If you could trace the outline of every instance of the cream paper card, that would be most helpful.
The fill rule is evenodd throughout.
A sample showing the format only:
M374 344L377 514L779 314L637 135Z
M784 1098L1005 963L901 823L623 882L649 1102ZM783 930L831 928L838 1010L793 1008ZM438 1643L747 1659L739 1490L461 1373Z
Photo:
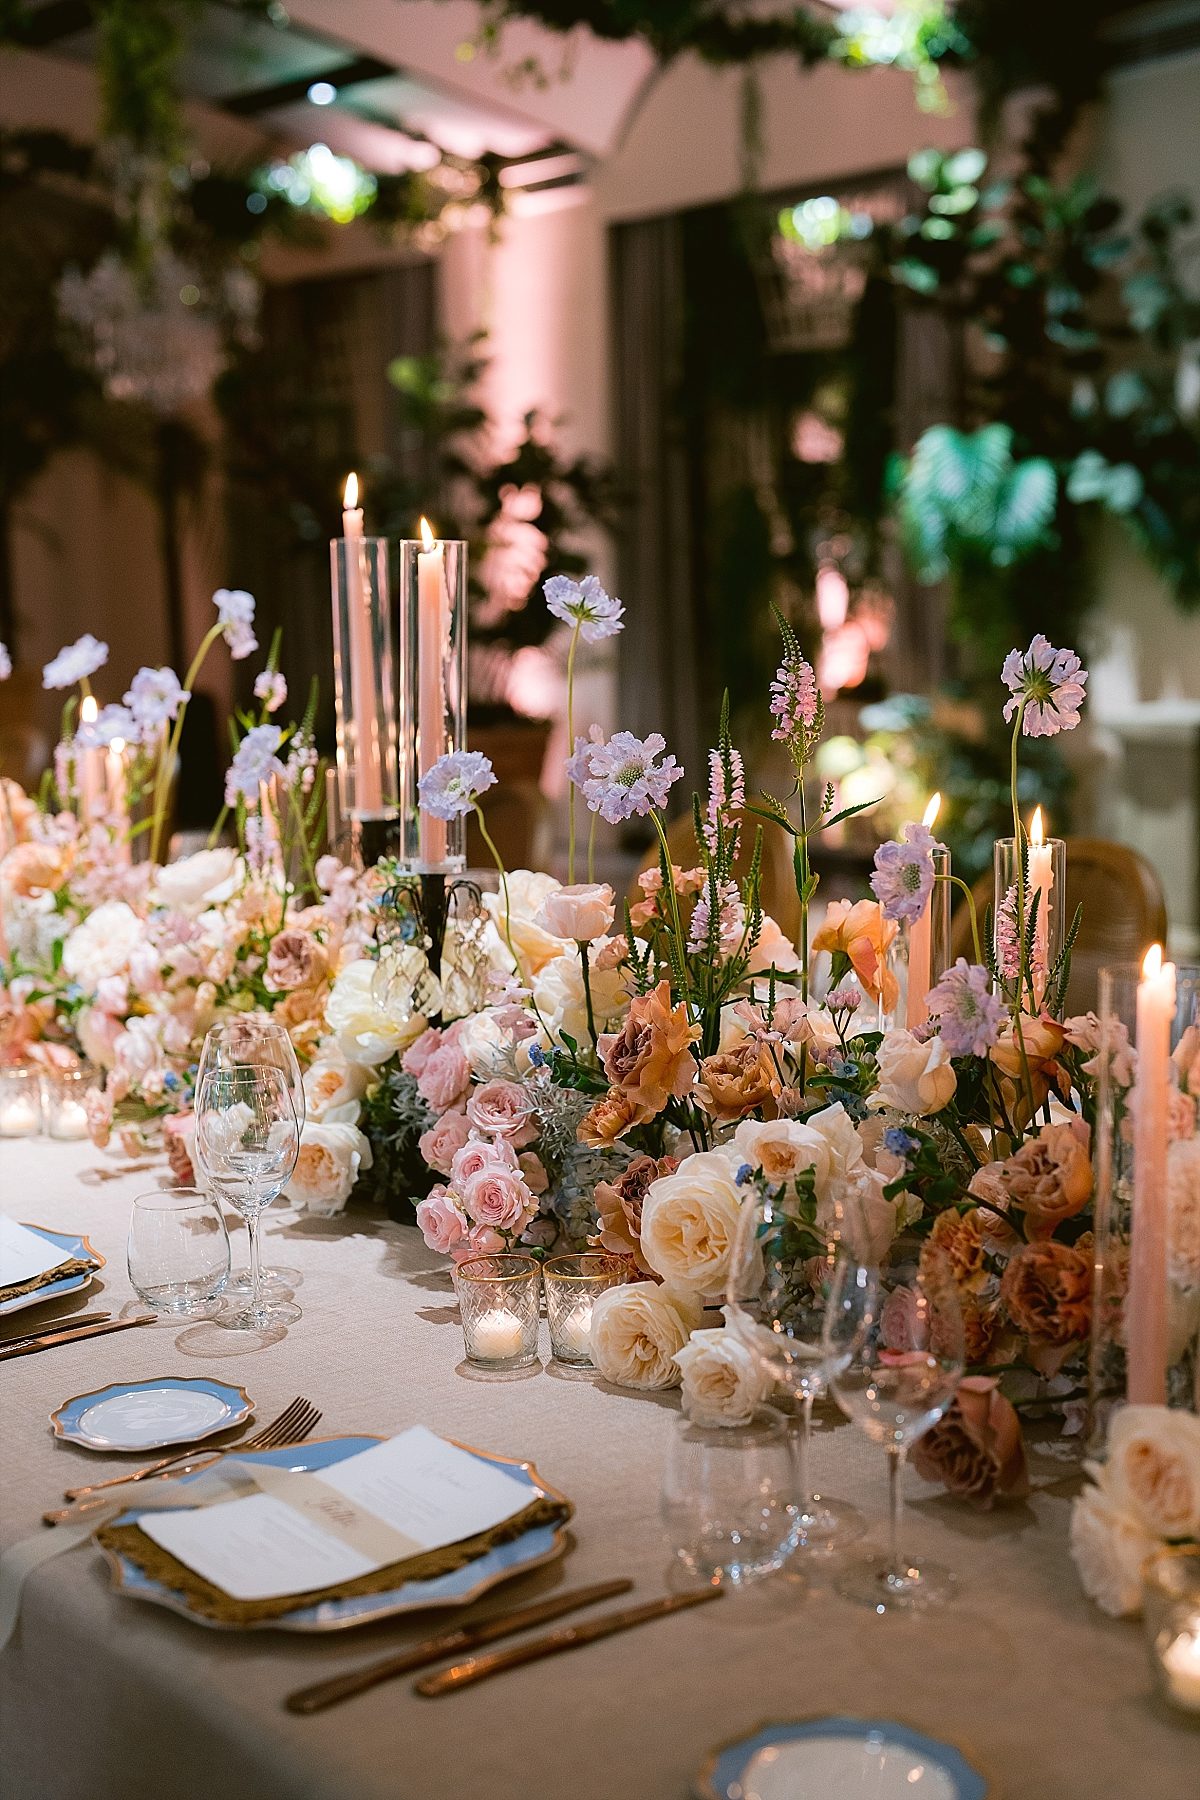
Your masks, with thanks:
M73 1253L59 1249L47 1240L3 1214L0 1214L0 1289L28 1281L70 1259Z

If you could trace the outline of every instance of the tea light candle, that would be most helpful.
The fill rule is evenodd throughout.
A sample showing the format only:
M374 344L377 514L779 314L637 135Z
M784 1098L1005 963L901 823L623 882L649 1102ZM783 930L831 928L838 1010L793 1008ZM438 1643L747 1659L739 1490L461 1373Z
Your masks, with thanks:
M1171 1700L1186 1710L1200 1713L1200 1619L1193 1630L1182 1632L1165 1646L1160 1655L1164 1689Z
M88 1125L87 1114L83 1105L73 1098L63 1097L52 1104L48 1136L61 1140L80 1140L88 1136Z
M561 1322L558 1334L567 1350L590 1360L591 1351L590 1336L593 1306L591 1300L583 1302Z
M514 1313L505 1309L499 1309L482 1316L473 1330L474 1350L478 1356L497 1361L505 1360L519 1355L523 1347L524 1328L521 1319Z
M11 1091L0 1100L0 1137L18 1137L34 1135L40 1131L41 1121L40 1098L32 1084L24 1084L14 1092Z

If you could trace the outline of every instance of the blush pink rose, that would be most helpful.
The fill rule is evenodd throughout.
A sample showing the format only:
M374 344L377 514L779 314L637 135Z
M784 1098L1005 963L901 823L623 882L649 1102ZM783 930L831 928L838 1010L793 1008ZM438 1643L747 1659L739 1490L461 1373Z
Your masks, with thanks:
M908 1353L926 1347L927 1333L919 1317L919 1300L913 1288L901 1286L892 1290L885 1300L880 1316L880 1339L888 1352Z
M444 1034L436 1027L423 1032L405 1052L401 1059L401 1066L404 1072L416 1078L421 1075L430 1059L441 1046Z
M557 888L546 896L534 921L553 937L579 942L589 942L605 936L612 926L615 918L614 891L608 884L587 883Z
M460 1264L473 1258L498 1253L506 1248L505 1239L495 1230L489 1226L475 1226L453 1249L451 1254L455 1263Z
M450 1174L455 1156L470 1139L470 1122L466 1113L458 1108L443 1115L429 1130L420 1135L417 1146L427 1166L446 1176Z
M469 1090L471 1078L470 1067L465 1056L456 1044L443 1042L428 1059L417 1078L417 1088L423 1099L439 1113L458 1106Z
M454 1254L466 1238L468 1229L465 1217L455 1204L444 1185L438 1185L415 1208L416 1221L428 1246L440 1254Z
M519 1149L531 1143L537 1136L537 1128L531 1121L533 1099L519 1083L498 1078L477 1087L467 1102L466 1115L474 1127L481 1132L503 1138Z
M534 1199L519 1173L504 1169L481 1169L465 1182L461 1190L462 1204L469 1218L476 1224L512 1233L523 1226L536 1209Z
M455 1189L460 1191L468 1180L480 1172L503 1170L514 1172L518 1169L517 1156L510 1143L504 1140L494 1143L473 1135L453 1157L451 1169L451 1178Z

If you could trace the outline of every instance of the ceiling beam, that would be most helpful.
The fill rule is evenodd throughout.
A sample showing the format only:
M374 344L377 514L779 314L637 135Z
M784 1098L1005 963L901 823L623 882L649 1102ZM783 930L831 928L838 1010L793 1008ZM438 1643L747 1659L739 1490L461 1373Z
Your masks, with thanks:
M215 99L214 103L237 115L250 116L270 111L304 98L315 81L327 82L340 92L357 84L396 74L395 65L364 55L345 60L319 72L288 81Z

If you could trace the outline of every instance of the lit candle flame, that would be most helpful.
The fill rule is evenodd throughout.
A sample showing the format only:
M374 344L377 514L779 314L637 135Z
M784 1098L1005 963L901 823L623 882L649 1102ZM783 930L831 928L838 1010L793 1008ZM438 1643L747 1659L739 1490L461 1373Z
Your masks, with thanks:
M1147 980L1154 980L1160 976L1163 962L1163 950L1161 944L1153 943L1147 951L1143 961L1142 970L1143 978Z
M424 551L428 551L435 547L436 536L428 520L422 515L419 524L419 530Z
M343 498L343 509L348 510L357 510L359 503L359 482L356 472L351 471L347 476L344 487Z
M118 757L122 756L126 748L126 741L120 737L114 737L110 743L110 750L114 756Z
M922 822L925 829L932 829L940 812L942 797L940 791L932 795L926 807Z
M1044 825L1042 809L1039 805L1035 810L1029 829L1029 839L1031 846L1041 847L1044 843Z
M87 725L94 724L98 717L98 703L93 695L88 694L83 697L80 707L80 717L82 722Z

